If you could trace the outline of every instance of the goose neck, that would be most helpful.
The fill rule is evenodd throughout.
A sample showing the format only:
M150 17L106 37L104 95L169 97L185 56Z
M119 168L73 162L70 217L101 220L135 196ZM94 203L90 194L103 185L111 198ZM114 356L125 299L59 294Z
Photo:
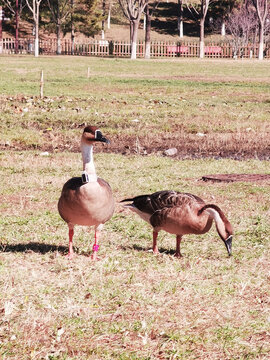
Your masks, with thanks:
M87 172L85 173L92 175L90 174L96 175L96 173L93 158L93 146L91 145L82 144L81 147L83 163L83 171Z

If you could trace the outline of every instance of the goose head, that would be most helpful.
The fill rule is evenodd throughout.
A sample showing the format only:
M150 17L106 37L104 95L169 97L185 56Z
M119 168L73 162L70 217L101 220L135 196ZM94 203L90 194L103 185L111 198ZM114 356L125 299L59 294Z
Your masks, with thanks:
M233 231L232 226L228 220L224 217L223 222L224 220L224 228L217 225L217 230L226 247L229 256L233 255L232 254L232 247Z
M86 126L81 137L81 143L80 145L82 154L83 164L83 170L85 174L85 172L88 174L93 174L93 177L96 181L96 173L93 158L93 145L98 142L101 142L109 144L111 142L105 137L104 137L102 133L97 127L93 126ZM89 182L87 181L82 181L85 182Z
M226 217L219 207L213 204L208 204L203 207L199 212L203 212L201 211L203 210L210 215L209 216L215 221L217 231L220 237L223 241L226 247L229 256L233 255L232 254L232 247L233 229L231 224Z
M92 145L96 142L103 142L109 144L110 142L107 138L102 135L102 133L97 127L93 126L86 126L84 129L81 140L81 145Z

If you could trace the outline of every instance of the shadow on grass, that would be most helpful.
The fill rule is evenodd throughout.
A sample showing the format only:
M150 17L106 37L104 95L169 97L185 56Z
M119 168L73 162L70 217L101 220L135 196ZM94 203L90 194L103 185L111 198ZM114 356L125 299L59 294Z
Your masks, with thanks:
M32 252L42 254L57 252L65 256L68 252L68 246L60 246L54 245L35 242L14 244L6 244L0 243L0 253L23 253ZM121 246L122 251L134 250L140 252L151 252L153 248L145 248L135 244L128 246ZM159 248L159 252L164 254L173 255L175 254L175 250L171 249L170 250L163 248ZM80 255L89 256L89 252L85 253L80 253ZM75 247L74 248L74 253L78 253Z
M144 252L152 252L152 248L145 248L135 244L134 245L126 246L121 246L121 249L125 251L128 250L134 250L139 252L143 251ZM175 255L175 250L171 249L170 250L163 248L159 248L159 253L161 254L163 253L169 255Z
M21 244L23 243L15 244L6 244L0 243L0 252L10 252L14 253L33 252L37 253L44 254L51 252L58 252L62 254L66 254L68 251L68 247L64 246L60 246L41 243L35 242L29 242L31 243Z

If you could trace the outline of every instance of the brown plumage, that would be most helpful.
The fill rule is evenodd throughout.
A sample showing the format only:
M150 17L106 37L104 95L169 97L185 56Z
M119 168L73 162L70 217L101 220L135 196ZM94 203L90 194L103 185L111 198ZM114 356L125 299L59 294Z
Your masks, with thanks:
M101 142L110 143L95 126L87 126L84 130L81 139L81 147L83 162L83 173L81 177L73 177L64 184L61 195L58 202L58 206L59 214L68 225L69 229L69 250L68 257L70 260L73 256L73 246L72 244L75 225L91 226L95 226L95 242L93 248L93 253L92 257L95 261L99 245L100 232L104 224L112 217L114 210L114 201L110 185L104 180L97 177L93 160L93 146L95 142Z
M158 231L163 230L176 236L176 257L180 257L180 243L183 235L188 234L204 234L211 228L213 220L215 221L218 234L225 244L228 254L231 255L232 239L233 231L230 223L222 211L217 205L211 204L207 204L200 198L195 195L173 191L161 191L148 195L142 195L132 198L122 200L121 202L131 202L125 206L138 214L141 218L149 223L153 228L153 252L158 253L157 241Z

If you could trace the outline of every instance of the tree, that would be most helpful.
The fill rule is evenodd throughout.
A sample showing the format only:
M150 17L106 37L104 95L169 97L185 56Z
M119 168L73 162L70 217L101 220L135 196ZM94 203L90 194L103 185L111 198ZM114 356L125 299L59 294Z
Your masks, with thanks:
M71 37L71 53L74 54L75 38L76 32L79 32L89 37L90 37L100 32L101 28L100 24L102 19L102 15L101 11L98 7L98 0L81 0L83 1L75 0L70 0L69 9L68 15L62 25L62 30L64 35L70 31Z
M130 23L130 32L131 52L131 59L136 59L137 38L139 23L142 14L148 2L148 0L119 0L119 3L122 10L125 16L126 16Z
M15 53L18 53L18 49L19 31L19 26L20 16L25 5L24 0L2 0L0 3L2 3L7 7L10 12L12 17L14 18L15 16Z
M102 22L102 39L106 38L105 37L105 20L106 4L106 0L102 0L102 17L103 15Z
M70 18L69 26L70 24L71 41L71 52L72 56L74 54L75 42L75 29L73 16L74 12L74 0L71 0L70 3L71 7Z
M267 17L269 11L268 4L268 0L253 0L253 3L255 7L259 23L259 50L258 59L261 60L263 59L264 45L264 37L265 25Z
M157 0L150 8L150 5L148 1L145 8L145 17L146 21L145 34L145 57L146 59L150 59L150 44L151 24L152 17L154 12L157 8L159 4L159 0Z
M32 4L30 4L30 0L26 0L27 5L31 12L32 12L34 24L35 42L35 50L34 48L35 53L35 57L38 57L39 55L39 21L40 9L40 5L43 0L32 0Z
M179 37L182 38L183 38L184 34L183 36L183 0L178 0L178 23Z
M226 26L228 31L230 35L229 40L232 44L235 58L241 53L241 49L254 39L255 42L256 34L256 30L258 22L257 21L255 12L253 7L252 7L247 2L238 9L235 8L231 15L227 18L226 22Z
M61 53L61 43L62 25L65 20L69 15L71 11L71 5L70 0L47 0L48 5L50 12L52 20L56 28L57 44L57 54L60 55Z
M150 43L151 26L152 14L149 8L149 4L148 2L145 8L145 17L146 21L145 32L145 59L150 59L150 53L151 41Z
M74 32L80 32L89 37L94 35L101 30L100 24L102 20L102 13L98 6L98 0L81 0L83 1L75 0L71 0L72 4L69 21L67 23L65 27L65 32L71 31L73 25Z
M217 0L212 3L211 9L209 9L209 16L211 16L214 20L214 28L216 29L218 28L222 36L226 36L226 21L235 8L239 8L243 0Z
M113 4L112 5L113 0L102 0L102 22L101 35L103 40L105 37L105 23L107 19L107 29L110 29L111 23L111 12Z
M204 58L204 37L205 25L205 21L209 6L214 0L190 0L192 1L187 1L187 5L188 9L192 14L195 13L195 15L199 16L200 26L200 49L199 54L200 58Z
M204 37L205 21L209 6L210 0L201 0L200 11L200 53L199 57L202 58L204 58Z
M112 2L110 0L109 2L108 9L107 24L107 28L110 29L111 15Z

